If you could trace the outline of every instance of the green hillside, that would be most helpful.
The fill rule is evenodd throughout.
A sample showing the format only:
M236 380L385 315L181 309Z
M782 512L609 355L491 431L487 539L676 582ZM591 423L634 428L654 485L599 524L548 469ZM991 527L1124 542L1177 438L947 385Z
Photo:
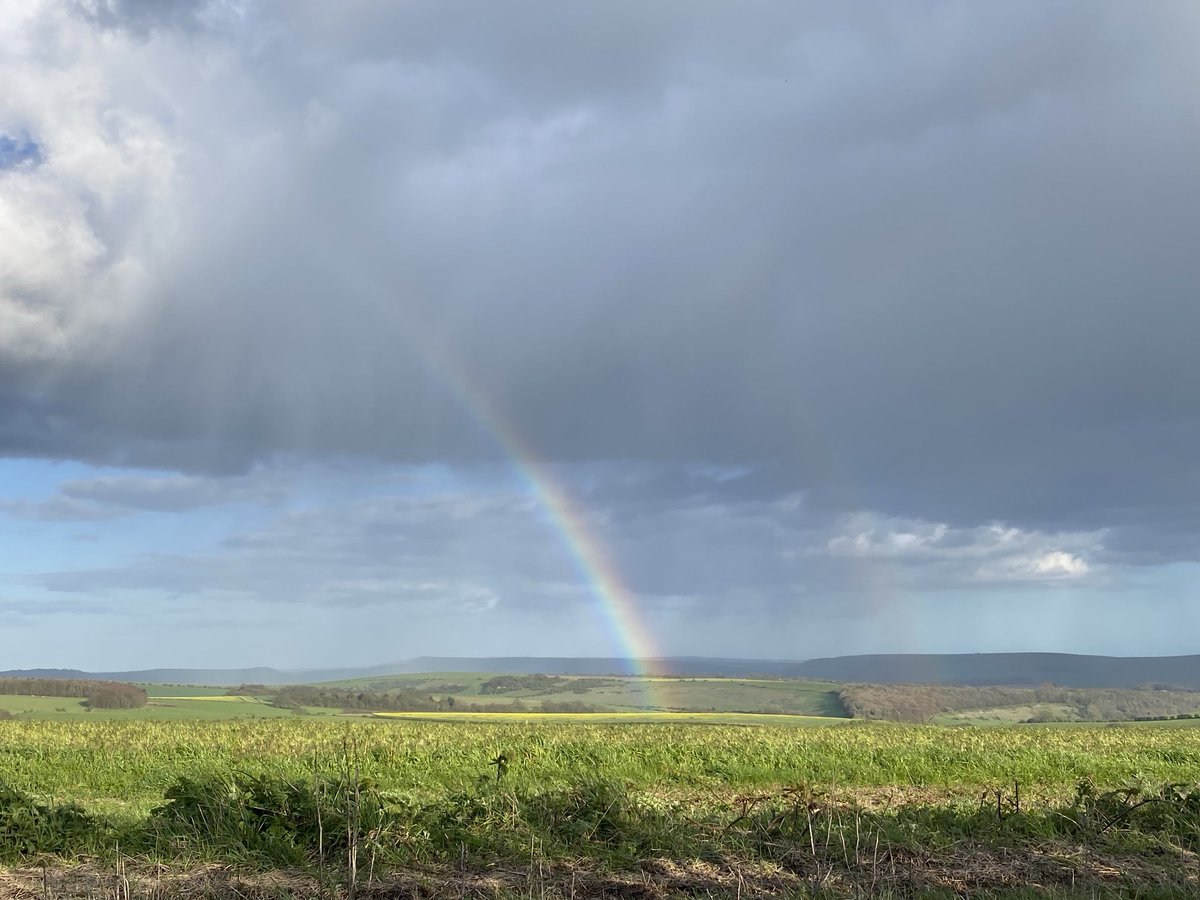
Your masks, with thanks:
M600 711L624 712L637 710L735 712L842 717L848 716L838 694L839 685L826 682L765 679L699 677L694 678L583 676L517 676L486 673L421 673L354 679L328 683L324 686L357 689L367 691L400 691L432 695L437 698L452 697L468 704L508 706L517 700L535 707L544 704L582 704Z

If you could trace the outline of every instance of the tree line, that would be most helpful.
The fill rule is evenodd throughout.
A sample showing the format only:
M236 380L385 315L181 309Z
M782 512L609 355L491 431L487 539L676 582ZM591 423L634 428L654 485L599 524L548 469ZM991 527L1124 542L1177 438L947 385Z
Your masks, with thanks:
M362 691L350 689L307 685L292 685L278 688L270 695L270 702L276 707L288 709L302 709L310 707L336 708L351 711L404 712L525 712L529 711L548 712L593 712L594 708L579 702L552 703L546 702L536 705L528 705L516 700L508 704L477 704L465 703L452 696L436 697L419 693L398 691Z
M567 679L560 677L541 674L521 675L511 675L507 674L493 677L484 681L480 685L480 694L487 695L493 695L523 690L545 691L557 689L567 684Z
M506 674L490 678L480 683L480 693L484 695L493 695L518 691L537 691L545 693L568 693L583 694L592 690L620 683L617 679L569 678L539 674L522 675Z
M111 681L96 681L76 679L20 678L0 678L0 694L76 698L82 698L89 709L126 709L145 707L148 698L145 689L133 684Z

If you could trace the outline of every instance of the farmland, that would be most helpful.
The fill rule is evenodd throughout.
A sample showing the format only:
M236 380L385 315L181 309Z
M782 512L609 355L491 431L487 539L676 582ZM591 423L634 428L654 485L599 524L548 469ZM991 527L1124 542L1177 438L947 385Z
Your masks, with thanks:
M746 712L834 717L844 717L848 714L838 695L839 686L828 682L779 679L587 676L550 678L524 685L519 677L511 680L504 690L490 692L488 687L501 679L486 673L440 673L386 676L329 683L337 686L370 691L403 691L452 696L473 705L506 705L516 701L534 704L582 703L610 712L625 712L649 709L663 711L697 710L713 712Z
M957 687L925 685L837 684L817 681L759 678L503 675L483 673L438 673L399 675L290 686L243 685L230 688L177 685L126 685L120 689L145 695L134 708L106 708L82 696L41 697L0 691L0 717L58 721L91 720L131 721L143 719L212 720L285 717L292 715L339 718L397 714L429 720L458 721L501 714L525 719L543 714L585 716L579 721L663 721L687 712L694 722L768 724L773 716L786 725L817 724L850 718L950 725L1002 726L1030 723L1105 723L1137 720L1174 721L1200 724L1200 692L1156 689L1118 689Z
M221 897L252 894L344 895L368 888L425 896L565 896L793 894L799 896L1007 896L1032 879L1045 890L1032 896L1144 896L1190 896L1196 889L1200 843L1200 733L1193 718L1124 724L1077 721L1089 709L1192 711L1195 694L1158 691L1083 691L854 685L757 678L657 678L441 673L391 676L286 688L144 685L144 706L126 709L95 708L85 697L0 695L0 816L0 899L13 883L29 894L111 894L114 877L151 896L164 871L179 880L179 892ZM893 710L927 716L939 724L905 725L848 718Z
M1187 896L1195 887L1200 798L1187 787L1200 769L1200 742L1189 728L1046 726L951 728L844 723L818 728L682 723L661 712L659 723L575 720L414 721L405 717L345 720L290 718L231 721L0 721L0 767L8 800L0 809L0 846L10 867L8 883L35 883L32 863L51 854L59 877L83 872L98 885L117 867L136 884L161 861L185 878L233 865L243 894L269 873L288 873L298 894L347 889L352 881L430 896L639 895L638 890L718 896L771 891L846 897L867 891L895 896L950 895L965 888L1001 896L1032 879L1053 896L1123 896L1155 884L1159 896Z
M523 718L543 710L570 709L582 714L604 714L616 721L627 715L694 713L711 721L731 721L733 715L792 717L846 718L836 685L819 682L749 679L588 677L542 679L535 688L526 686L520 677L496 692L487 692L497 676L477 673L452 673L429 675L396 676L284 689L308 700L280 704L272 701L281 689L250 686L237 689L180 685L146 685L147 705L135 709L90 709L82 698L0 695L0 710L18 718L55 721L102 720L111 721L276 718L299 714L324 718L370 715L373 707L345 710L351 691L380 700L385 708L387 698L435 699L450 706L438 713L443 718L462 718L451 710L456 702L459 710L519 712Z
M73 698L14 695L0 695L0 710L19 719L68 722L77 721L108 721L123 722L153 719L187 721L250 718L278 718L293 715L291 710L279 709L258 698L247 696L220 696L220 691L213 689L174 688L165 696L151 696L146 706L133 709L90 709L83 700ZM337 714L338 710L325 711L313 710L312 715Z

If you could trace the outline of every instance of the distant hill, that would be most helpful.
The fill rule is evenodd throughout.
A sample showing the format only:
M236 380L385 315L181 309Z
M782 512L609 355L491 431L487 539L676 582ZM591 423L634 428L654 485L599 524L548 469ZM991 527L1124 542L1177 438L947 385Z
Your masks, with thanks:
M1018 686L1051 683L1067 687L1130 688L1151 684L1200 690L1200 655L1165 657L1116 657L1047 653L858 655L796 661L677 657L645 661L653 672L671 676L788 677L840 682ZM283 670L262 667L238 669L161 669L92 673L66 669L17 670L0 673L0 677L98 679L156 684L234 685L248 683L271 685L313 683L396 674L431 672L478 672L562 675L634 675L646 667L623 658L524 657L421 657L372 667Z
M22 677L114 680L150 684L198 684L219 686L245 684L274 685L336 681L386 675L434 672L570 675L635 675L643 670L643 666L625 658L523 657L476 658L472 657L418 657L412 659L368 667L286 670L262 667L235 669L155 669L115 672L85 672L73 669L40 669L0 672L0 677ZM663 674L682 676L786 676L785 670L796 667L796 662L681 657L649 661L650 669Z
M116 672L87 672L69 669L37 669L0 672L0 677L106 680L150 684L187 684L208 685L267 684L276 685L307 679L308 673L286 673L271 668L258 667L242 669L157 669ZM333 674L331 678L350 677Z
M1189 689L1200 689L1200 655L1161 657L1118 657L1047 653L989 653L967 654L858 655L809 660L793 666L794 676L842 682L966 685L1036 685L1050 683L1063 686L1086 688L1133 688L1145 684L1166 685Z
M552 675L636 675L648 670L659 674L675 676L747 676L760 675L783 676L799 664L794 661L693 657L675 657L635 661L624 658L527 657L464 658L459 657L418 657L400 664L404 667L395 672L465 672L536 673Z

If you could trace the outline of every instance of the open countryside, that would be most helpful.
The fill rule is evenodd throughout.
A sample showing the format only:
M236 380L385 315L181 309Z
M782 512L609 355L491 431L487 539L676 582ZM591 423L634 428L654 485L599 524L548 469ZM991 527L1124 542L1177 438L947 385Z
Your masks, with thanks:
M306 685L203 686L63 681L58 689L86 697L0 694L0 853L9 868L0 885L37 886L36 859L54 858L63 889L81 880L101 892L120 882L151 896L158 864L170 865L181 891L257 893L284 879L292 896L373 890L435 896L625 896L647 887L660 895L766 893L801 896L1020 896L1034 878L1042 896L1134 896L1148 884L1186 892L1195 886L1200 820L1198 717L1200 692L1157 689L1017 688L850 684L767 678L567 676L460 672L375 676ZM1159 715L1142 721L1097 721L1095 716L1120 710ZM0 683L53 690L51 681L8 679ZM297 701L334 699L350 705L306 705ZM133 708L102 708L132 698Z
M39 719L240 718L303 715L330 717L421 714L457 717L476 715L561 716L726 716L872 720L953 725L1149 722L1190 723L1200 714L1200 692L1149 685L1135 688L1015 687L842 683L777 678L564 676L455 672L362 678L303 685L240 685L232 687L147 684L134 688L144 696L136 706L106 709L82 696L38 697L35 681L0 677L0 715Z
M862 0L819 3L788 0L0 0L0 900L1200 900L1200 0Z

